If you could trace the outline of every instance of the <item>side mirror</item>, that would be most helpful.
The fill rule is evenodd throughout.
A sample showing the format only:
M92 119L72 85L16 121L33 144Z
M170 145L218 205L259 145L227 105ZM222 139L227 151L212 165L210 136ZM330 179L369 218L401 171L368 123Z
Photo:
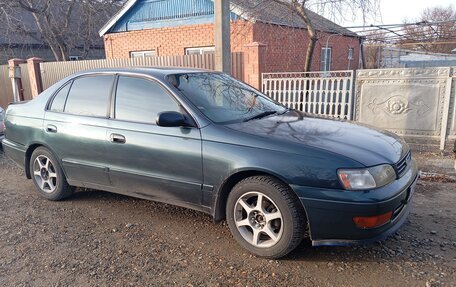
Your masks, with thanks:
M156 122L157 125L163 127L190 127L194 125L182 114L178 112L172 111L165 111L167 112L163 112L159 113Z

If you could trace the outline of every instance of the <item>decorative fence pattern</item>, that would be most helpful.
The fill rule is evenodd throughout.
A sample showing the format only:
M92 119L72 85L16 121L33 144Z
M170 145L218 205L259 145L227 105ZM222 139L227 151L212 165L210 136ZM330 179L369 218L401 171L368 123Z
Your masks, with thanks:
M329 72L288 73L266 73L262 74L262 91L271 98L287 106L304 112L321 115L346 119L353 119L353 71L333 71Z
M411 142L417 139L440 140L440 149L444 148L448 137L455 136L448 132L454 119L454 114L451 107L452 105L454 110L454 100L456 96L454 92L451 68L447 67L440 68L417 68L362 70L357 71L356 92L356 105L357 109L356 116L357 121L391 131L406 138Z
M43 89L47 89L53 84L67 76L80 71L101 68L137 67L186 67L199 68L211 70L215 70L215 58L214 54L206 54L202 55L165 56L160 56L148 58L137 58L92 60L82 61L58 62L47 62L41 63L41 72ZM232 75L240 80L244 80L243 53L237 52L232 54Z

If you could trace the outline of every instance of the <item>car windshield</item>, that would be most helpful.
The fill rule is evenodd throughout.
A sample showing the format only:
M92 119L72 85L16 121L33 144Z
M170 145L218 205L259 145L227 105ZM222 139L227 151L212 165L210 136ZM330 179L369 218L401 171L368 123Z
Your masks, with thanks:
M172 85L185 95L199 110L211 120L216 123L223 124L253 120L275 114L281 114L287 111L287 108L276 103L262 94L245 84L223 73L198 72L170 75L168 78Z

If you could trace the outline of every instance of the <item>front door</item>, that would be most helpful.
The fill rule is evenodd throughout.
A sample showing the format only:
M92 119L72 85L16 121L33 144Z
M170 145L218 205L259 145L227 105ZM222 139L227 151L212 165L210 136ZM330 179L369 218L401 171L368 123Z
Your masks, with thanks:
M201 138L199 128L161 127L156 125L157 114L166 111L181 111L180 107L171 94L166 91L159 83L148 79L128 76L119 76L115 98L114 118L110 120L107 131L108 150L110 155L110 180L119 193L130 193L142 197L174 203L201 204L202 196L202 181Z

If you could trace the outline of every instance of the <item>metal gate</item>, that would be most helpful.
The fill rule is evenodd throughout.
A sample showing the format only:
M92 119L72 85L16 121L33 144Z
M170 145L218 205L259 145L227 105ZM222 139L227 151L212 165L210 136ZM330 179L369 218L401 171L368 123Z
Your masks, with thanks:
M353 120L353 106L354 102L353 97L354 96L353 71L349 70L347 71L342 71L295 73L262 73L262 92L276 101L294 109L309 113Z

